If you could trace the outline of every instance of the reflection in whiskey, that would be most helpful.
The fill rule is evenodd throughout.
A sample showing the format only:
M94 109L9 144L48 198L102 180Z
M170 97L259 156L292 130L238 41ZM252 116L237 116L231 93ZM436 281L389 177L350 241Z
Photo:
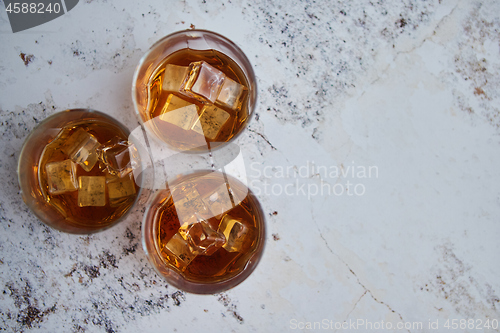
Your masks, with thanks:
M199 171L182 177L167 190L156 196L146 218L154 221L156 248L166 265L177 271L190 281L209 282L223 281L233 277L245 270L249 260L256 252L262 250L263 234L263 217L256 199L246 186L231 176L216 172Z
M58 135L46 145L41 154L37 168L39 185L43 198L72 224L81 226L98 228L112 223L124 215L130 208L136 199L139 188L134 179L133 172L134 164L139 163L134 145L127 141L127 136L119 127L112 124L94 120L92 121L69 122L67 126L58 129Z
M149 78L139 77L137 81L148 82L141 104L147 105L143 118L151 123L149 128L153 130L157 136L177 149L182 150L204 150L216 147L222 143L227 142L242 130L248 120L249 113L247 100L248 96L248 81L239 66L229 57L220 52L213 50L200 51L188 49L182 49L166 57L153 71Z

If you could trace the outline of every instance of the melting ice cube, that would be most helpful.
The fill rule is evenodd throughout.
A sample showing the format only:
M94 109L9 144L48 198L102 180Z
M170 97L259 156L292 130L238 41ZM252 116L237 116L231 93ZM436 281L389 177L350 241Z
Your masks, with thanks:
M227 77L226 77L223 84L219 94L217 98L217 102L233 110L238 110L241 108L244 96L248 90L244 85L242 85L235 81Z
M164 71L163 78L162 89L165 91L178 92L182 84L188 73L188 67L169 64L167 64Z
M63 150L72 160L80 165L85 171L89 172L94 166L98 160L98 156L97 149L100 145L97 139L82 128L80 128L76 131L69 137Z
M209 223L195 216L194 218L195 222L193 224L193 219L181 225L178 232L187 242L191 249L193 254L198 255L204 255L208 256L214 253L226 242L223 234L216 231L209 225Z
M46 171L49 190L50 194L61 194L66 192L71 191L77 190L76 168L76 164L71 161L70 159L58 162L53 162L46 164Z
M214 103L217 98L225 77L225 74L221 71L203 61L191 63L189 67L189 73L180 90L181 92L202 102L208 102Z
M122 177L127 174L131 172L133 164L132 158L135 148L131 143L118 137L115 137L110 140L104 144L100 146L98 150L101 160L110 174L115 175Z
M204 197L202 199L205 204L209 209L213 215L220 219L222 215L233 207L233 203L229 194L226 183L222 183L214 192L210 193Z
M187 241L177 232L167 243L163 248L162 251L173 264L180 269L184 269L196 256L192 251Z
M206 217L210 215L210 214L207 208L204 204L199 193L196 188L192 185L187 185L179 188L174 189L172 192L172 196L173 200L181 226L185 222L192 218L195 213L202 217Z
M219 134L223 125L226 123L230 116L229 113L213 105L207 105L202 108L201 114L199 118L192 127L192 130L212 140L214 140Z
M105 176L80 176L78 179L79 183L78 194L78 204L80 207L93 206L105 206L106 204L105 186L106 184Z
M241 252L251 245L252 241L253 227L250 227L242 223L242 221L235 219L228 214L224 216L218 227L218 232L224 234L226 241L222 247L229 252Z
M168 122L181 128L185 130L189 130L193 122L198 115L198 107L194 104L184 100L170 93L159 117L163 121Z
M136 194L135 183L130 173L122 178L115 176L106 177L106 181L108 190L109 203L111 207L119 206L125 202L134 198L135 198L134 194Z

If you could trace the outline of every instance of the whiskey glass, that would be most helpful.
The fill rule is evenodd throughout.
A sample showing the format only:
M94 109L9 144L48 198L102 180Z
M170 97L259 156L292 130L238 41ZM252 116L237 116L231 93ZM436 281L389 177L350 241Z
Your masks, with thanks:
M147 154L142 146L129 137L130 131L114 118L101 112L88 109L72 109L57 113L43 120L26 138L19 157L17 170L19 183L23 200L35 215L47 225L64 232L79 234L93 233L109 228L125 218L136 203L146 204L153 181L152 165Z
M263 253L265 237L265 223L263 211L256 197L242 181L224 172L209 170L199 170L179 175L169 182L166 187L152 195L146 209L142 226L143 246L149 260L158 273L174 286L185 291L198 294L213 294L235 287L249 276L255 269Z
M193 29L173 33L156 42L144 55L138 65L133 78L132 97L136 113L140 121L155 140L162 142L179 151L196 152L212 150L225 145L239 136L253 115L257 97L257 87L253 68L242 50L226 37L211 31Z

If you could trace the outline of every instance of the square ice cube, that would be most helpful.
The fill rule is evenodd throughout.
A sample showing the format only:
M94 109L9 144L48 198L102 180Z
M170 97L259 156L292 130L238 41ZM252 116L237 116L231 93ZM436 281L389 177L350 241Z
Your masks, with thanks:
M233 203L229 194L226 183L222 183L215 191L206 195L202 199L205 204L215 217L220 219L224 213L233 208Z
M162 82L163 78L162 74L158 75L158 71L154 70L150 75L147 85L142 89L138 89L136 98L146 103L144 110L148 110L150 112L157 108L156 107L162 93ZM146 121L146 115L141 115L144 121Z
M172 191L172 196L175 207L177 211L178 218L181 225L186 221L193 217L196 212L199 216L206 217L211 215L201 199L201 197L195 186L188 185L177 188Z
M179 66L171 64L167 64L163 76L162 89L165 91L178 92L187 75L189 71L187 66Z
M102 162L110 174L115 175L122 177L131 172L132 170L132 157L131 150L132 152L136 149L131 143L118 137L115 137L110 140L99 147L98 152Z
M187 241L177 232L167 243L163 248L162 252L172 264L182 270L186 268L196 256L193 252Z
M217 102L233 110L238 110L241 108L244 96L248 90L244 85L242 85L235 81L227 77L226 77L217 98Z
M93 206L106 206L106 200L105 189L106 183L105 176L80 176L78 179L79 183L78 196L78 204L80 207Z
M196 255L204 255L208 256L214 253L226 242L223 234L216 231L211 227L209 223L195 216L191 220L181 225L178 232L187 242L191 248L192 252Z
M189 74L181 87L180 91L188 96L192 97L204 103L208 101L213 104L217 98L225 77L224 73L216 68L203 61L194 62L189 65Z
M218 232L224 234L226 241L222 247L229 252L241 252L247 249L251 245L252 241L253 227L250 227L242 223L242 221L233 218L228 214L224 216L218 227Z
M94 167L98 160L98 156L97 149L100 145L98 141L94 136L83 129L80 128L72 134L68 139L63 150L70 158L72 160L80 165L84 170L88 172Z
M159 117L163 121L168 122L181 128L185 130L189 130L195 120L198 116L198 107L194 104L190 102L184 100L170 93Z
M131 174L129 174L122 178L115 176L110 176L106 177L106 181L108 190L109 203L111 207L119 206L124 203L135 198L134 194L136 193L135 183Z
M214 141L219 134L223 125L227 122L230 116L229 113L213 105L205 105L202 109L201 114L197 120L192 127L192 130Z
M50 194L61 194L69 191L73 191L77 190L76 168L76 164L71 161L70 159L58 162L53 162L46 164L45 169L46 169L47 179Z

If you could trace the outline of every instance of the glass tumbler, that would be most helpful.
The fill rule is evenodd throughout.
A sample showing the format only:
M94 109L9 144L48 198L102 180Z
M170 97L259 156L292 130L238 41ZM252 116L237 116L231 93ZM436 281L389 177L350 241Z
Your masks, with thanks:
M132 97L136 112L140 120L152 137L178 151L192 151L196 152L212 150L231 141L239 135L247 125L254 111L257 97L257 90L254 72L248 59L239 47L225 37L213 32L202 30L187 30L173 33L161 39L150 48L140 61L133 78Z
M256 197L241 181L228 174L218 171L200 170L183 174L168 182L168 187L152 195L144 217L142 229L144 250L157 272L175 287L190 292L200 294L211 294L221 292L237 285L247 278L255 269L263 253L265 234L264 214Z
M152 170L145 167L149 157L129 136L129 130L115 119L98 111L87 109L73 109L57 113L42 121L30 134L25 141L18 162L18 179L23 199L27 205L42 222L58 230L71 233L84 234L100 231L110 227L125 218L135 204L139 201L145 203L154 178Z

